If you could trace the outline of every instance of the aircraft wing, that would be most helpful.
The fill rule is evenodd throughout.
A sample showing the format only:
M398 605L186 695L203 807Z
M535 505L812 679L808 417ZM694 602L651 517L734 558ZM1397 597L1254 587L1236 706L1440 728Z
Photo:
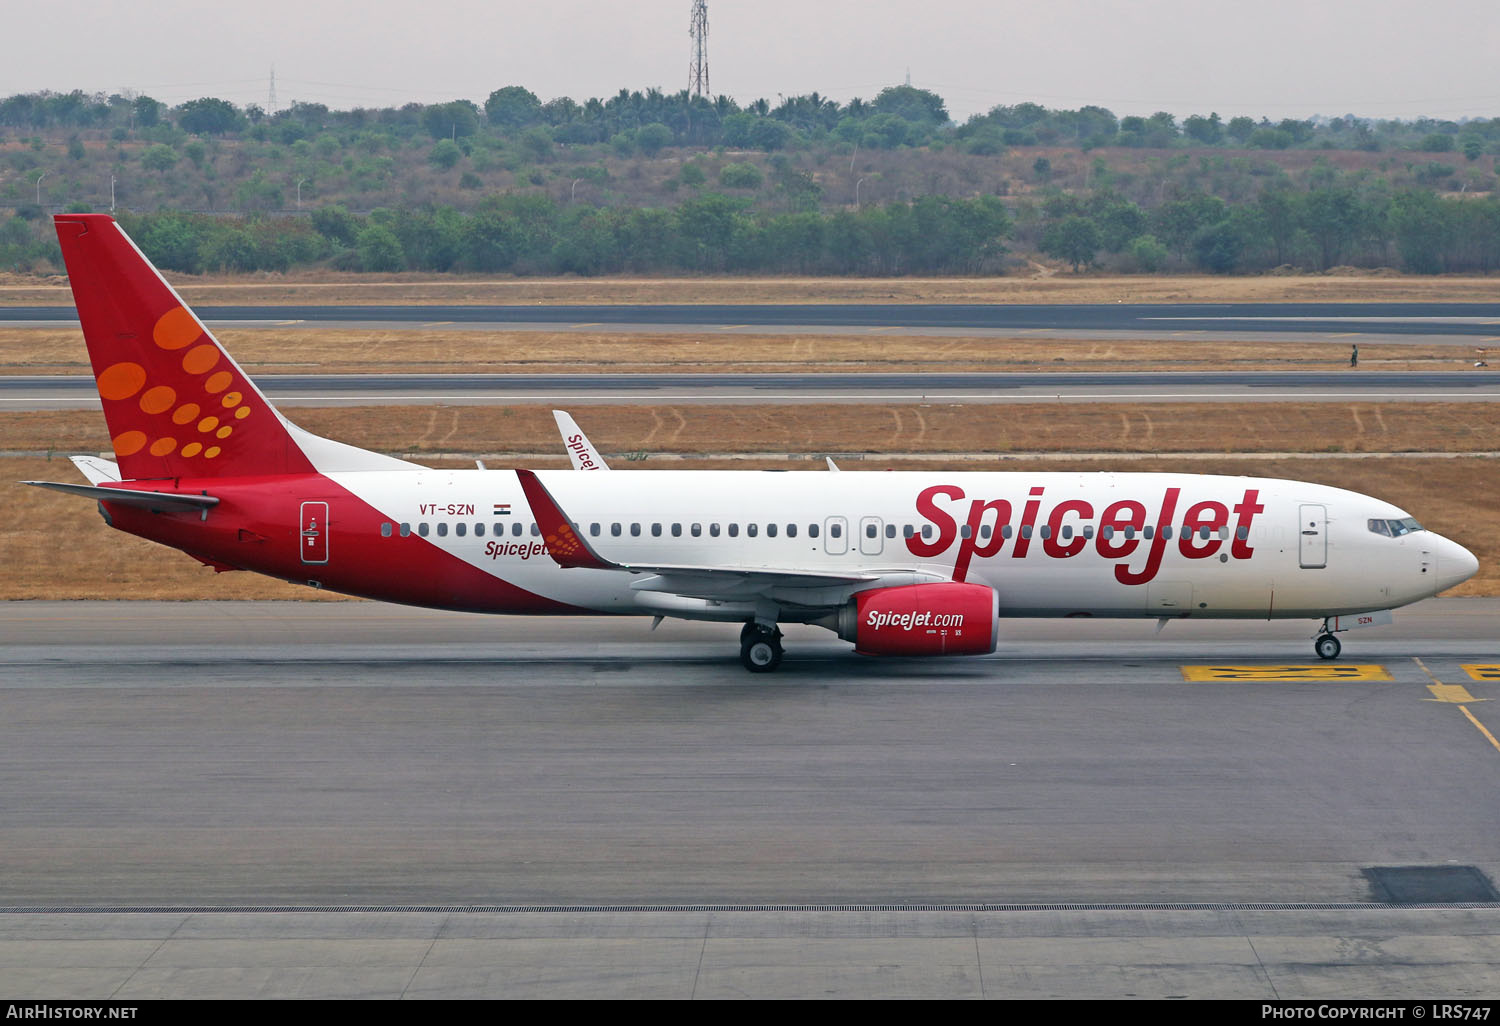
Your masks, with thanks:
M816 571L789 568L621 563L603 558L577 530L533 471L518 468L516 472L547 545L548 552L559 566L625 572L641 576L631 584L632 590L658 592L712 600L748 600L766 598L811 607L835 606L845 600L855 585L895 585L947 580L944 576L909 570L864 570L845 572Z

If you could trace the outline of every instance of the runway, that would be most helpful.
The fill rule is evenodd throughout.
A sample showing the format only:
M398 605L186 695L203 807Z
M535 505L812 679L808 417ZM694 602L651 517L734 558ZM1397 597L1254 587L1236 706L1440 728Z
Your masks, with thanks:
M870 660L814 628L790 631L784 669L766 680L739 669L732 627L632 620L479 618L363 603L11 603L0 606L0 881L0 991L136 996L375 995L908 996L1251 997L1492 995L1500 981L1500 810L1495 677L1500 600L1433 600L1397 613L1395 625L1346 634L1342 667L1379 666L1387 678L1190 680L1185 668L1313 665L1310 622L1203 623L1006 622L996 656L971 660Z
M1500 336L1500 303L1064 304L826 304L409 305L196 306L195 311L205 322L234 323L315 322L325 325L483 325L496 328L625 328L655 330L673 327L774 329L800 331L895 328L919 330L1010 333L1015 331L1126 332L1150 338L1169 332L1205 331L1247 333L1341 334L1348 333L1399 336L1455 336L1469 340ZM0 322L58 323L77 320L71 306L0 306Z
M532 402L588 404L634 402L665 403L1040 402L1295 401L1299 402L1404 401L1493 402L1500 398L1500 370L1387 372L1349 371L1265 372L826 374L516 374L256 375L256 383L278 407L445 403L454 405ZM0 410L98 408L99 400L93 379L86 375L0 375Z

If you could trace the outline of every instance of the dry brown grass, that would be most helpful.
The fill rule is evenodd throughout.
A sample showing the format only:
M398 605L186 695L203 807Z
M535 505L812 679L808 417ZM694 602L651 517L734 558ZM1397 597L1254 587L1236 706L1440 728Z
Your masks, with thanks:
M439 328L391 330L325 330L303 327L221 330L220 339L250 373L574 373L583 369L593 373L935 373L1028 371L1273 370L1346 367L1350 339L1314 336L1294 342L1227 341L1204 335L1168 340L1084 340L896 335L788 335L653 333L466 331ZM89 371L81 332L59 328L0 328L0 374L69 374ZM1475 355L1469 346L1361 343L1361 367L1369 370L1469 370Z
M1415 513L1426 525L1469 546L1481 559L1481 573L1454 594L1500 594L1500 543L1493 529L1493 510L1500 507L1500 477L1494 459L1464 453L1500 449L1500 411L1490 404L1175 404L1167 407L1024 404L1000 406L589 407L582 424L604 452L710 454L751 450L762 453L887 452L845 465L862 469L978 469L975 462L942 453L991 452L1002 470L1168 470L1272 476L1316 481L1381 496ZM0 598L323 598L316 593L246 573L217 575L188 557L110 530L86 500L15 484L22 479L79 480L72 464L35 455L0 458L0 502L8 513L0 530ZM394 452L466 454L464 458L422 459L437 465L472 466L467 456L509 452L552 453L556 456L518 460L522 465L566 467L548 409L526 406L297 410L298 423L323 434ZM0 415L0 449L92 453L108 445L101 419L90 411ZM624 473L635 467L823 469L820 456L793 461L769 456L760 460L694 459L634 462L617 456L612 463ZM1447 459L1415 454L1351 459L1314 458L1314 453L1339 446L1353 452L1406 451L1460 454ZM1217 455L1231 445L1237 450L1308 453L1280 458L1233 458ZM1118 452L1117 458L1077 459L1066 453ZM901 460L902 453L928 454L922 461Z
M1500 280L1478 276L1416 276L1385 272L1273 275L1251 277L1080 275L1039 268L1033 275L1008 277L873 279L837 278L684 277L680 278L501 278L454 275L403 275L385 278L321 272L212 277L170 275L173 284L191 305L279 305L300 303L381 305L420 304L845 303L1068 303L1493 301L1500 293ZM0 280L0 305L71 305L72 297L63 279L9 275Z

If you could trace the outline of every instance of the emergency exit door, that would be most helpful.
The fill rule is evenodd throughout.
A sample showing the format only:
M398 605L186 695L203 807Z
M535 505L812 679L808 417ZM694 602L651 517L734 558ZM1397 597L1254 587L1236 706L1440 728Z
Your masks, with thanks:
M301 562L305 564L326 564L328 560L328 503L321 501L302 502L301 507L300 550Z
M1325 568L1327 559L1326 518L1326 506L1319 504L1304 504L1299 507L1300 512L1299 535L1299 563L1302 568Z

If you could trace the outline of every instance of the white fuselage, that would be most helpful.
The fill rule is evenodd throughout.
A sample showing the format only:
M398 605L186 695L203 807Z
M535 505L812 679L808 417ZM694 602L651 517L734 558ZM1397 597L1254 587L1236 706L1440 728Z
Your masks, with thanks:
M1002 616L1200 617L1221 618L1317 617L1391 608L1431 596L1474 573L1475 560L1464 548L1428 530L1393 537L1370 529L1370 521L1404 519L1408 514L1383 500L1328 486L1283 480L1200 475L1131 473L642 471L601 473L562 471L537 475L599 556L616 564L882 574L885 579L964 580L994 587ZM851 589L748 585L712 601L674 599L670 580L616 571L560 567L549 557L513 471L423 471L332 473L327 476L389 519L394 537L405 529L487 574L566 606L606 613L675 615L706 619L741 620L751 599L777 602L788 621L839 604ZM339 520L336 509L330 519L332 544L338 545Z

